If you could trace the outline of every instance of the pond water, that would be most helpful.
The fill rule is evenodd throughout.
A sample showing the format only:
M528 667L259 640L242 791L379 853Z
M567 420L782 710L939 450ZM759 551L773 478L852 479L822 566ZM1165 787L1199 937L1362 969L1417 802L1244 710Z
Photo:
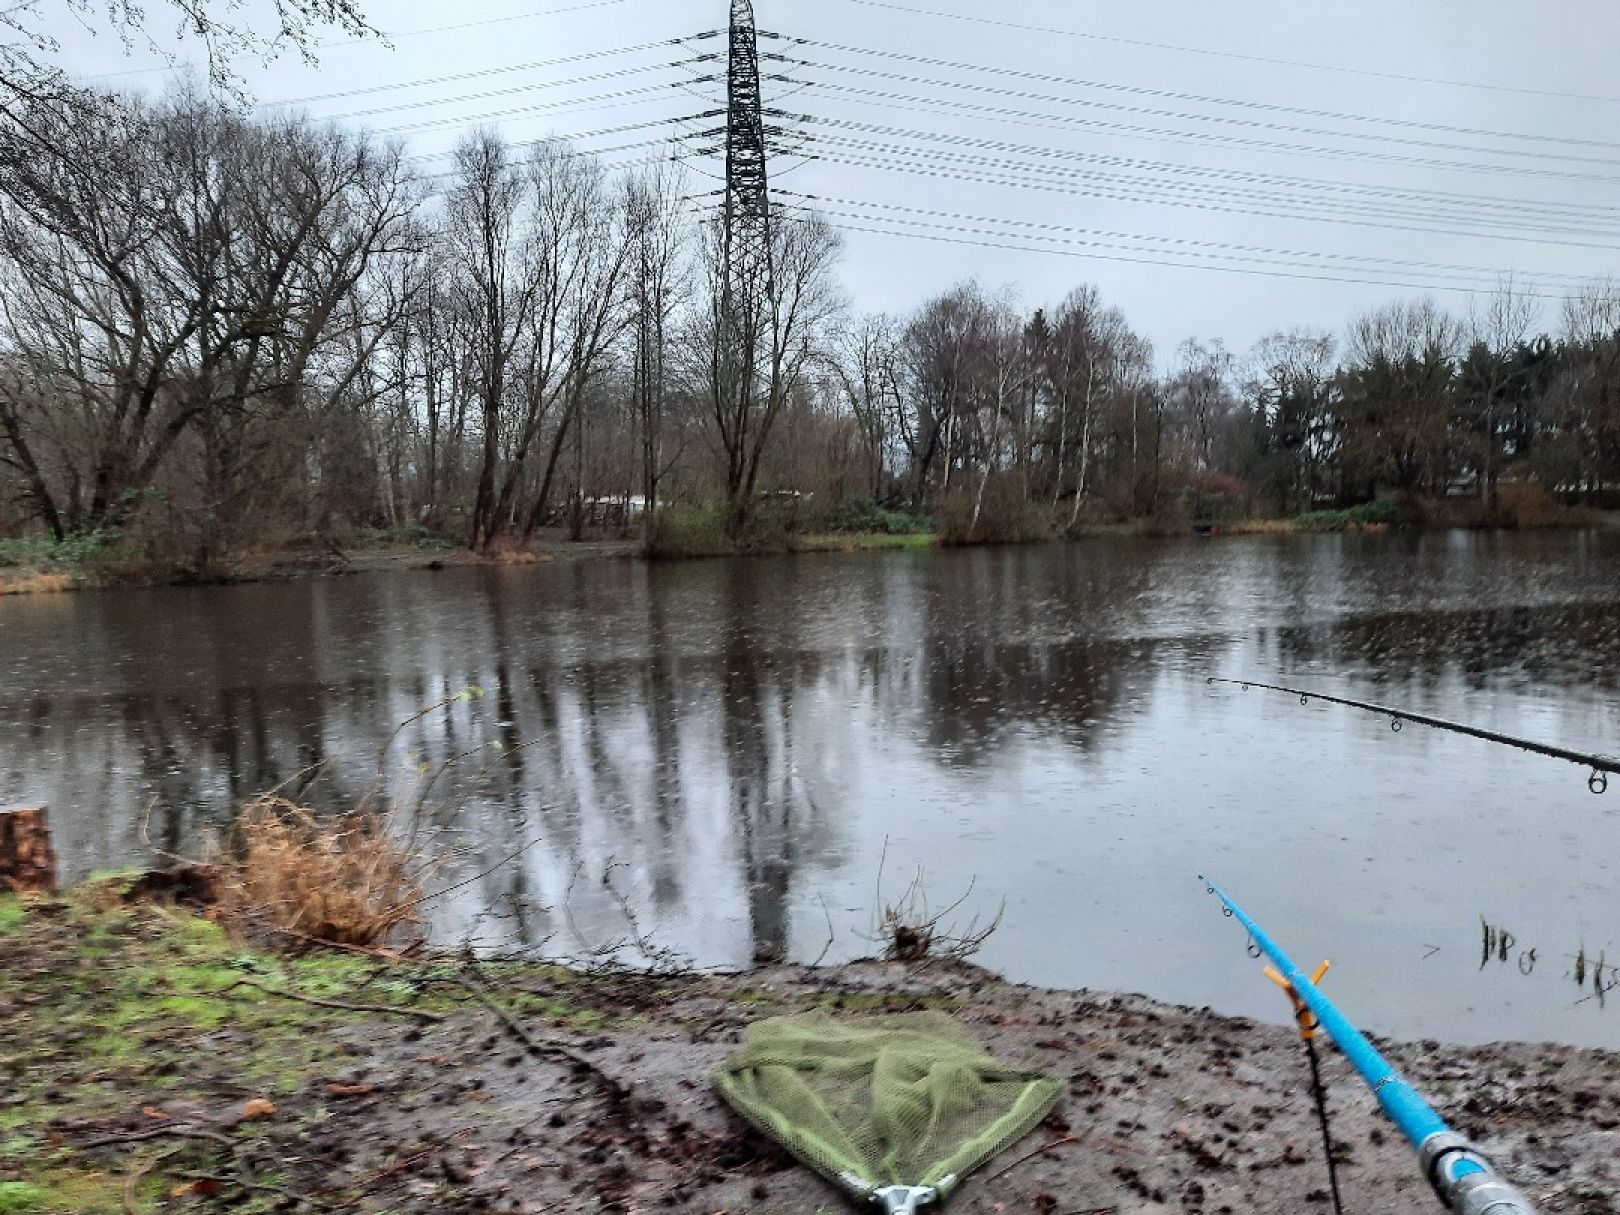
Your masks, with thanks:
M626 560L0 600L0 803L49 803L68 878L194 849L249 795L324 763L307 800L339 806L384 783L438 852L455 851L437 880L463 884L428 905L439 940L568 956L645 943L706 966L867 954L875 904L900 900L913 880L959 930L1005 911L977 960L1018 981L1123 990L1282 1022L1287 1009L1195 875L1215 877L1305 964L1333 959L1329 990L1371 1031L1470 1042L1523 1037L1620 1048L1620 988L1602 998L1572 979L1576 952L1620 963L1620 790L1594 797L1580 768L1474 740L1281 695L1208 684L1207 676L1281 680L1597 752L1620 750L1620 533L1436 534L1417 536L1281 536L652 564ZM1513 934L1508 956L1482 960L1481 918ZM398 723L446 699L391 741Z

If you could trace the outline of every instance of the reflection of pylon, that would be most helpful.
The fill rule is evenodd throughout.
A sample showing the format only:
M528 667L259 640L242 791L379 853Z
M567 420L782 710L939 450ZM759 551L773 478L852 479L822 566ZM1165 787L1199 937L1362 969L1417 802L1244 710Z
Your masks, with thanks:
M752 0L732 0L729 43L723 250L725 280L723 292L722 319L734 340L751 329L742 318L770 296L772 271L770 233L771 222L767 183L767 155L758 62L757 35Z

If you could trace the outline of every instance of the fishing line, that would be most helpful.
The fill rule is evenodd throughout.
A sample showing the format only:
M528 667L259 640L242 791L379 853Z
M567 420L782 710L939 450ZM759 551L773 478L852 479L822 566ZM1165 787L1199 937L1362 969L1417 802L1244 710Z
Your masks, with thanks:
M1331 1136L1326 1087L1322 1076L1319 1056L1313 1036L1305 1035L1303 1039L1310 1066L1313 1096L1322 1137L1334 1215L1344 1215L1337 1173L1337 1159Z
M1583 766L1589 769L1588 788L1594 795L1607 792L1610 774L1620 774L1620 761L1610 756L1577 751L1408 710L1307 690L1254 681L1210 676L1205 679L1208 684L1229 684L1298 696L1303 706L1314 699L1360 710L1389 718L1392 731L1399 732L1406 721L1472 737Z

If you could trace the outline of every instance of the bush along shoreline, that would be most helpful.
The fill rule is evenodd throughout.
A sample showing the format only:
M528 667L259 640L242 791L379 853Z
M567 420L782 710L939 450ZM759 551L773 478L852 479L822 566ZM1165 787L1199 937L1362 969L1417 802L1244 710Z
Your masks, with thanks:
M1157 515L1129 516L1039 506L992 480L981 495L975 488L943 495L934 514L913 513L864 501L841 502L822 512L772 502L752 511L741 533L731 534L724 504L666 507L640 540L622 530L575 541L546 537L528 547L476 553L424 527L364 529L340 540L307 537L278 545L248 546L191 560L130 541L115 531L99 531L54 542L45 538L0 539L0 596L130 586L233 583L406 569L433 570L470 566L506 566L586 559L642 557L669 560L746 555L875 551L1041 543L1109 536L1270 535L1459 529L1478 530L1612 529L1620 525L1620 513L1559 504L1533 486L1504 487L1490 504L1478 498L1430 499L1386 495L1349 507L1314 510L1290 517L1250 517L1240 509L1214 509L1192 497Z

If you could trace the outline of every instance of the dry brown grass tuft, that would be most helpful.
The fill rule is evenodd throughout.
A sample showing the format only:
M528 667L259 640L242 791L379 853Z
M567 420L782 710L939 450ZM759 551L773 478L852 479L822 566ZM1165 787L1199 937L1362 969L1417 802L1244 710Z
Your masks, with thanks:
M240 847L221 863L222 909L227 916L249 925L265 926L339 945L372 946L383 944L401 928L419 923L415 912L424 897L421 868L412 850L389 834L382 816L361 811L326 819L282 797L268 795L247 803L236 827Z
M0 576L0 595L49 594L63 593L76 589L79 581L73 575L34 572L10 576Z

